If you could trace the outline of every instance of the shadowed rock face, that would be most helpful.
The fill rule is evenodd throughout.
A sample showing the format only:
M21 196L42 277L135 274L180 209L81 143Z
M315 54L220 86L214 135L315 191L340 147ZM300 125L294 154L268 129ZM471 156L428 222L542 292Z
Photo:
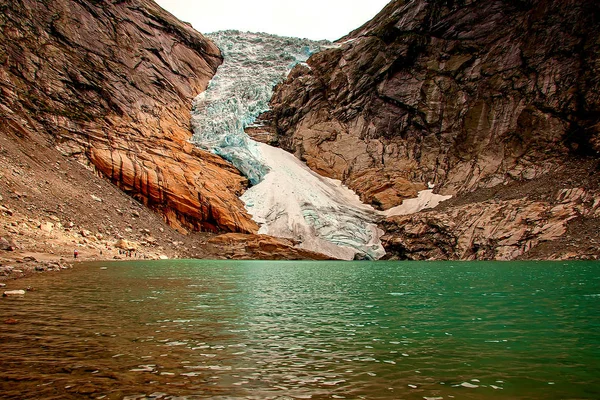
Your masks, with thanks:
M428 182L436 183L436 191L455 196L436 210L387 219L380 225L387 233L382 239L389 258L426 259L598 258L600 254L593 238L600 228L598 209L600 194L596 176L600 138L600 5L594 0L572 1L521 0L397 1L392 2L371 21L338 41L338 47L313 55L304 66L298 66L276 90L271 102L272 111L262 117L270 123L271 140L295 154L316 171L343 181L367 202L381 209L390 208L415 195Z
M306 161L311 168L325 175L340 179L359 193L364 201L386 210L417 193L429 181L437 184L437 190L445 194L463 193L509 181L538 178L571 156L596 156L600 146L600 32L597 28L600 15L600 7L596 1L495 0L477 1L399 1L393 1L374 19L338 42L339 47L316 54L308 60L309 67L299 65L277 89L272 100L270 117L279 145Z
M191 134L189 123L192 98L204 90L222 60L219 50L207 39L148 0L109 1L59 0L45 1L23 0L2 1L0 6L0 116L3 134L30 138L54 147L66 155L78 158L110 179L122 189L162 214L171 225L181 230L233 231L254 232L258 228L246 213L239 198L248 183L236 169L212 154L199 150L187 142Z

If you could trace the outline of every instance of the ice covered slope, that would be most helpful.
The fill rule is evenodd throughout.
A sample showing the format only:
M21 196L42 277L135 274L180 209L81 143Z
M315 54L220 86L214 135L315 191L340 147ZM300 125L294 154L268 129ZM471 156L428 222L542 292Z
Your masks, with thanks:
M224 56L224 62L206 90L194 102L192 123L194 130L193 142L227 159L249 178L253 186L242 198L249 212L261 226L260 233L296 239L301 247L344 259L362 258L377 259L386 254L378 239L382 233L374 222L376 214L372 208L361 203L356 195L336 181L321 177L308 169L304 164L287 152L252 140L244 133L244 128L252 123L259 114L267 110L273 88L296 63L304 61L327 42L314 42L302 39L278 37L271 35L226 31L207 35L218 45Z
M261 183L249 189L242 197L248 211L261 226L259 233L282 237L294 238L300 242L299 247L323 253L341 259L353 259L357 254L360 258L377 259L386 254L378 239L382 233L373 222L376 214L371 207L363 204L355 193L342 185L340 181L319 176L291 154L283 150L258 142L258 150L264 163L270 170Z
M273 35L232 31L223 31L206 35L222 50L224 61L206 90L195 99L192 112L192 123L194 130L193 142L201 147L212 151L233 163L254 184L259 183L267 172L266 166L258 161L258 155L255 142L244 133L244 128L252 123L258 115L267 110L274 87L294 65L307 60L310 55L328 42L316 42L304 39L279 37Z

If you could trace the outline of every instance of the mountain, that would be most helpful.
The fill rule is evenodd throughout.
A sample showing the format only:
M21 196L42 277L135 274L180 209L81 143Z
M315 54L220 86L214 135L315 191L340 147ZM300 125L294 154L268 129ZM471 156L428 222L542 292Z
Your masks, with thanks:
M217 47L189 26L181 22L149 0L136 0L121 2L104 2L57 0L49 1L20 0L1 3L0 78L3 134L23 136L55 148L69 158L75 158L107 177L127 193L163 215L168 222L182 231L190 230L254 232L257 228L245 212L238 197L247 185L246 181L235 169L212 154L198 150L188 142L190 135L189 109L192 98L205 89L223 59Z
M454 196L434 210L383 219L380 226L387 232L383 239L389 256L405 259L486 259L598 257L597 239L600 196L598 189L598 152L600 148L600 32L600 7L596 1L497 0L485 1L418 0L390 2L375 18L337 42L337 47L313 55L305 65L298 65L276 89L270 104L271 110L260 118L271 127L269 141L295 154L313 170L331 178L340 179L359 194L362 200L384 211L394 207L434 185L436 193Z
M239 198L248 186L248 180L234 167L220 157L191 145L190 110L194 97L205 90L224 59L214 43L149 0L107 1L73 0L0 0L0 276L10 270L23 270L25 264L14 264L29 260L72 258L74 249L78 249L81 259L122 257L123 250L136 247L138 257L167 257L258 258L270 251L279 258L313 258L324 256L293 248L293 242L253 235L258 229ZM218 239L207 233L188 234L194 231L247 233ZM216 239L219 246L205 245L208 239Z
M500 0L433 0L391 1L378 16L334 44L320 44L321 52L302 48L289 55L275 39L273 58L295 67L276 88L266 112L253 121L267 106L270 91L250 83L212 111L223 111L232 104L241 107L240 119L203 118L196 113L213 107L204 100L220 98L208 86L223 62L223 54L246 52L232 62L251 62L260 36L245 34L255 44L239 51L234 40L222 54L214 43L149 0L105 1L77 0L0 0L0 255L3 259L16 246L24 260L34 253L67 257L76 247L84 257L118 258L121 250L136 248L145 256L241 258L327 258L312 249L337 257L379 258L387 250L387 258L432 259L597 258L600 206L598 153L600 149L599 74L599 6L594 1ZM241 147L230 146L240 138L228 132L220 143L200 139L207 128L223 124L292 153L311 169L279 150L243 138ZM256 74L242 67L238 76L276 83L281 75ZM194 101L194 139L189 116ZM364 204L342 186L341 182L356 192ZM249 110L234 101L248 99ZM221 83L235 87L235 81L225 79ZM304 63L295 59L313 54ZM281 188L293 188L293 197ZM290 46L302 40L289 38Z

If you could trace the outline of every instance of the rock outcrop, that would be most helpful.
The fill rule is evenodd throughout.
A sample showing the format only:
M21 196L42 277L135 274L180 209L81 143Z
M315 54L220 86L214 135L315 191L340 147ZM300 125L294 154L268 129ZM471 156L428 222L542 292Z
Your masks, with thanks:
M381 224L387 233L382 239L387 251L387 257L393 259L478 259L482 260L497 259L600 259L598 231L600 227L600 162L596 160L572 160L569 164L558 167L553 171L537 179L508 183L491 188L481 189L448 200L434 209L410 215L389 218Z
M292 240L264 235L233 233L230 233L217 236L207 241L206 246L206 250L209 254L213 254L213 258L220 259L237 259L282 260L331 260L332 258L322 254L295 247L298 244Z
M308 66L297 66L273 96L270 116L278 144L304 160L312 169L330 177L341 179L367 202L386 210L417 193L427 182L435 183L443 194L457 194L513 180L533 179L546 173L571 155L596 156L600 146L600 31L596 30L600 6L595 1L497 0L487 1L397 0L392 2L372 21L338 41L338 47L316 54L308 60Z
M49 1L17 0L0 2L0 132L8 137L25 139L58 149L62 154L79 160L107 177L123 190L153 209L159 211L170 224L182 231L190 230L255 232L258 227L246 213L239 197L248 183L236 169L214 155L197 149L187 142L190 136L190 110L192 98L204 90L222 59L216 46L149 0L134 0L113 2L80 0L55 0Z
M384 220L386 247L391 257L414 259L510 259L518 257L573 257L564 239L560 248L537 251L547 243L558 243L569 234L571 225L582 218L597 222L598 181L588 180L582 187L567 182L569 172L583 172L570 166L583 162L595 171L600 147L600 32L597 28L600 5L592 0L555 2L544 0L413 0L395 0L370 22L337 42L337 47L318 53L292 71L287 80L276 88L269 111L260 122L270 124L268 140L294 153L316 172L341 180L358 193L363 201L385 211L433 183L437 192L454 195L456 200L438 210ZM502 192L513 186L550 178L563 179L547 184L547 197L539 199L526 192L507 198ZM492 191L495 196L477 199L477 193ZM588 257L600 255L597 249L588 251ZM470 202L460 201L472 194Z
M446 211L429 211L412 215L393 217L385 221L383 225L388 233L383 239L389 258L419 260L439 259L462 260L509 260L519 258L530 258L527 253L546 243L556 241L568 232L569 222L578 219L593 219L596 226L600 217L600 191L589 192L583 188L559 189L557 197L549 201L536 201L526 198L507 200L493 199L478 203L473 203L452 207ZM571 242L571 246L554 246L554 248L532 252L533 258L554 259L585 258L597 258L599 242L596 229L588 233L586 246Z

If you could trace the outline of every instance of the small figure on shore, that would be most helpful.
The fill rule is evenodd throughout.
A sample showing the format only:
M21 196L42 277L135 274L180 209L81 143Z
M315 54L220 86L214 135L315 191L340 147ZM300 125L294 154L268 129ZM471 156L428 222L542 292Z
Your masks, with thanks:
M74 254L74 259L77 259L78 255L78 251L76 250L74 250L73 256Z

